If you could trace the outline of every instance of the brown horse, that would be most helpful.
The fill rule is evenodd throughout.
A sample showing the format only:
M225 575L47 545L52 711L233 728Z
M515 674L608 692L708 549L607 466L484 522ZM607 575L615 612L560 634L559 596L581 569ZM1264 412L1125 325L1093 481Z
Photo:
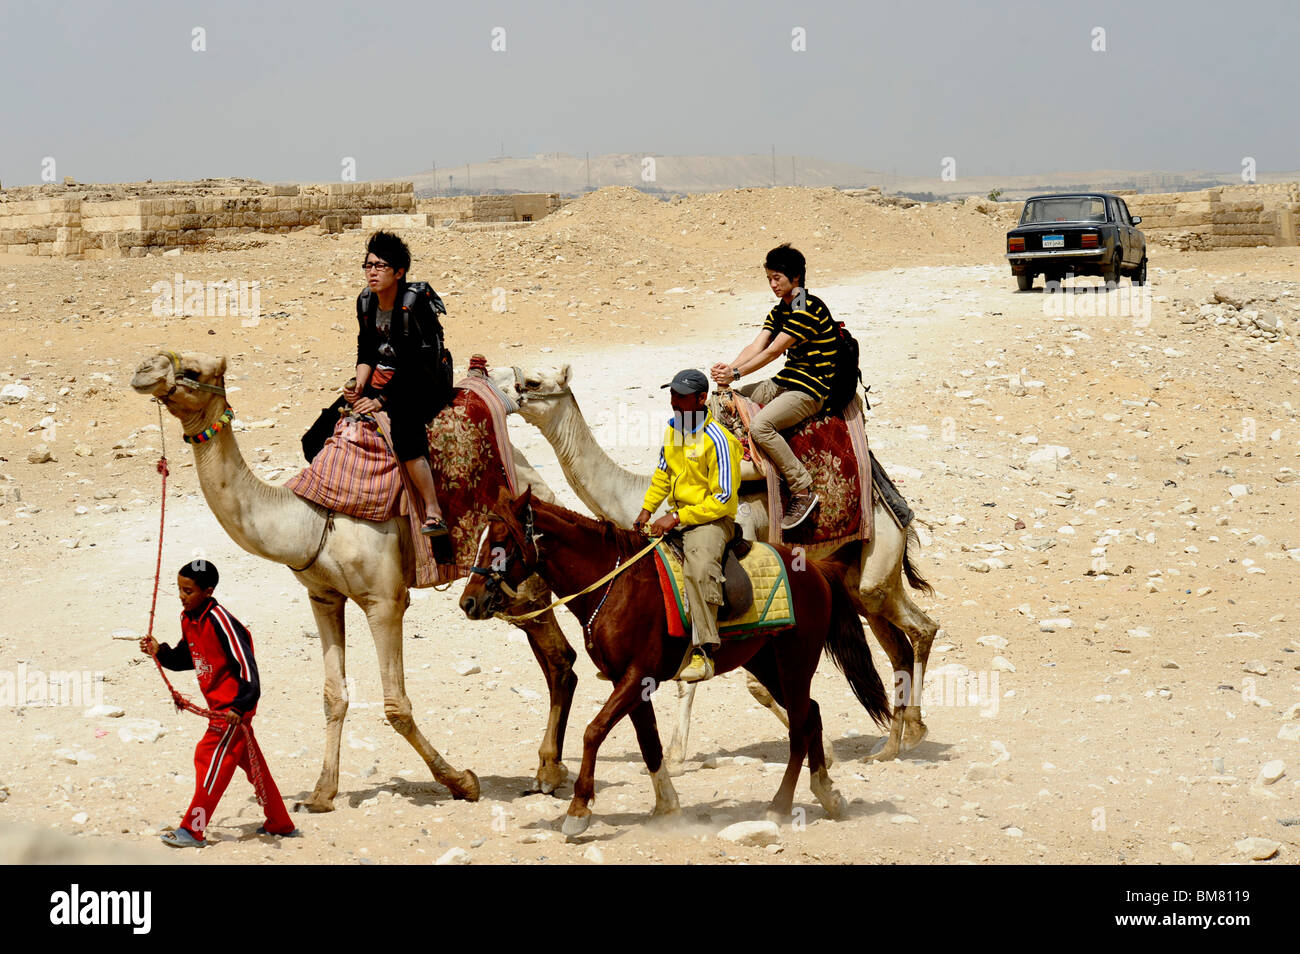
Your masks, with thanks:
M576 594L566 606L584 625L584 643L594 663L614 684L613 692L584 734L583 761L562 831L571 840L585 832L590 823L596 757L601 743L624 715L630 716L657 797L653 815L671 814L681 810L665 765L651 698L653 691L676 675L688 647L686 639L669 636L657 573L650 557L631 564L606 584L582 593L613 570L622 567L647 545L642 535L535 499L527 492L513 500L503 491L482 538L473 574L460 599L460 606L471 619L485 619L508 603L508 594L535 572L560 596ZM778 547L789 576L796 626L725 641L713 656L718 674L744 666L789 713L790 762L767 814L775 822L790 817L800 766L807 755L812 792L833 819L847 809L826 771L819 707L810 697L810 683L824 648L846 675L856 696L879 726L889 721L889 704L841 568L830 562L798 560L788 548Z

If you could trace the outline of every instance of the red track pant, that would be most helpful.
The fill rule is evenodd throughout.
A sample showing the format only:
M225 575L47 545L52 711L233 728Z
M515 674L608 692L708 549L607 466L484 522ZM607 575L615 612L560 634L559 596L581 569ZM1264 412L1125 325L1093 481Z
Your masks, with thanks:
M252 731L251 722L247 723L247 738L242 725L231 725L222 720L212 720L195 750L196 788L192 801L183 818L181 826L199 839L203 839L205 830L237 767L242 768L252 784L248 739L252 740L253 757L259 759L266 803L264 807L267 831L276 834L285 834L293 830L295 826L288 813Z

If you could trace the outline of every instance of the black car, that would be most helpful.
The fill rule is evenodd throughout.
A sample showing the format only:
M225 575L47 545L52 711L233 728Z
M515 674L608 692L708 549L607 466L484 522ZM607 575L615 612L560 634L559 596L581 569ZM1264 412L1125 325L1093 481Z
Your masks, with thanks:
M1099 192L1034 196L1027 199L1018 226L1007 234L1007 256L1020 291L1032 289L1036 275L1043 275L1048 282L1059 281L1067 274L1100 276L1109 284L1118 284L1121 275L1128 275L1134 285L1144 285L1147 280L1146 238L1136 227L1142 219L1131 217L1123 199L1112 194Z

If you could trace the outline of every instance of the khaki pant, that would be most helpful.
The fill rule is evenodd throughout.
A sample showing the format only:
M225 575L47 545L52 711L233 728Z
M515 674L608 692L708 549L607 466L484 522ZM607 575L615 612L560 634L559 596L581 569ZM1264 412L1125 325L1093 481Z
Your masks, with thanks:
M784 476L791 494L803 493L812 486L812 478L804 466L793 453L779 431L791 427L817 413L825 402L799 390L781 388L775 381L769 379L736 389L742 394L757 403L765 405L750 421L750 434L754 441Z
M720 645L717 622L717 611L723 601L723 583L722 560L726 544L733 535L734 521L733 517L723 517L712 522L683 528L684 570L686 596L692 625L694 645L714 647Z

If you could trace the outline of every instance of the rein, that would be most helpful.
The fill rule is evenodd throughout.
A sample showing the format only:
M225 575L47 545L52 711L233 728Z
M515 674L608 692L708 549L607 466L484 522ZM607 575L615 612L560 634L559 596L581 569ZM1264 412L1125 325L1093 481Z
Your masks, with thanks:
M654 538L650 543L621 566L617 564L613 570L583 589L553 602L547 607L518 616L497 613L497 617L513 624L530 620L550 610L563 605L576 598L591 592L603 585L612 581L652 551L660 542L659 538ZM478 568L471 568L479 572L485 572Z
M147 635L141 641L142 647L152 640L160 581L164 531L165 527L165 508L167 479L169 475L162 415L162 402L158 401L158 407L161 443L161 456L156 465L156 470L161 476L162 488L161 492L159 540ZM249 764L249 773L259 804L265 808L269 804L262 769L262 759L246 720L241 718L238 727L245 740L245 749ZM189 711L213 721L224 721L224 715L198 705L181 694L171 683L155 653L152 658L177 710Z
M614 569L583 589L556 600L544 608L517 616L501 613L494 614L499 618L513 624L526 622L567 603L576 598L591 592L606 584L612 585L612 581L652 551L660 542L659 538L653 538L647 545L623 564L621 555L616 562ZM506 582L502 571L476 565L469 567L470 573L487 577L512 599L516 597L516 591ZM532 544L537 562L542 560L536 541L539 535L534 532L534 514L530 503L523 538L516 537L522 551L526 542Z

